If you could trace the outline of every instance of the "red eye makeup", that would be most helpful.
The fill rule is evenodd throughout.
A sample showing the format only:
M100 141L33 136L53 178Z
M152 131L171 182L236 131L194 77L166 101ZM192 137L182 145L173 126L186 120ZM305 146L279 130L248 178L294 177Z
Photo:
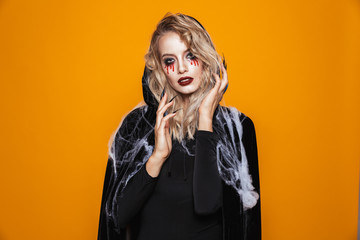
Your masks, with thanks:
M172 64L167 65L166 64L164 68L167 70L167 74L169 74L169 69L173 69L172 70L174 73L174 63L170 63Z
M199 66L199 63L197 59L192 59L190 62L190 64L195 66Z
M168 75L169 73L169 69L171 69L174 73L175 69L175 60L171 58L167 58L164 61L165 67L164 67L166 70ZM190 60L190 64L195 66L199 66L200 65L198 60L196 56L195 56L190 52L189 52L186 57Z

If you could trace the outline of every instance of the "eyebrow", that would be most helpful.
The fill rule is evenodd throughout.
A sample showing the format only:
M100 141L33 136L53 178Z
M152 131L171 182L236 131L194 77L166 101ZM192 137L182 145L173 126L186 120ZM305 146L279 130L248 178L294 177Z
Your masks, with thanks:
M162 57L167 56L173 56L173 54L166 53L162 55Z
M165 53L161 56L163 58L165 56L172 56L175 54ZM184 51L185 53L191 50L189 48Z

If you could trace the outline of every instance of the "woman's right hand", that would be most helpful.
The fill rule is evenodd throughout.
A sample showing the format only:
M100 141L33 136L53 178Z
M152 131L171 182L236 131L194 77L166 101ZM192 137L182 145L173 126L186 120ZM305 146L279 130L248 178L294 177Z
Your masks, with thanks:
M173 101L166 103L168 97L166 92L160 101L157 112L155 128L154 130L155 132L155 148L153 153L153 157L162 163L165 161L170 154L172 149L172 142L169 130L169 124L168 120L176 115L176 111L175 113L171 113L165 116L164 115L167 110L173 103Z

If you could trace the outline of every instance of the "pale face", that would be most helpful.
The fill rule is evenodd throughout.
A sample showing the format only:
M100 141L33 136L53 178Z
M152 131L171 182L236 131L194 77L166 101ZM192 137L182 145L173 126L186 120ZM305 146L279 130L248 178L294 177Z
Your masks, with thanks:
M186 46L184 42L180 38L178 34L174 32L168 32L159 38L159 53L161 61L163 71L167 77L168 82L172 87L176 91L180 94L186 99L189 95L195 92L199 89L201 83L202 71L202 62L193 55Z

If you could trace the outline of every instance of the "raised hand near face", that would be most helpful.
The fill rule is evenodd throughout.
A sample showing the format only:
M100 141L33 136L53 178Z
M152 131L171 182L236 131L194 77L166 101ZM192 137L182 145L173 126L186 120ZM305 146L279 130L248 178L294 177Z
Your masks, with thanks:
M154 128L155 134L155 145L154 154L158 156L161 160L165 161L166 159L169 155L172 149L172 142L171 137L169 131L169 121L168 123L169 118L173 117L177 114L175 113L171 113L165 116L164 115L167 110L173 103L172 101L168 103L166 103L167 99L167 93L165 93L160 102L158 107L156 119L155 130Z
M221 64L222 78L221 80L218 74L213 73L213 75L216 81L214 86L203 100L199 108L199 126L198 130L203 130L212 131L212 121L215 110L222 98L224 93L226 90L228 83L227 72L222 62Z
M169 124L168 120L176 115L176 111L165 116L164 115L167 110L173 103L172 101L166 104L167 98L167 93L165 93L161 100L160 100L156 115L156 123L154 128L155 140L155 145L153 153L149 159L146 164L146 169L151 176L154 177L158 176L162 165L170 154L172 149L172 142L169 130Z

